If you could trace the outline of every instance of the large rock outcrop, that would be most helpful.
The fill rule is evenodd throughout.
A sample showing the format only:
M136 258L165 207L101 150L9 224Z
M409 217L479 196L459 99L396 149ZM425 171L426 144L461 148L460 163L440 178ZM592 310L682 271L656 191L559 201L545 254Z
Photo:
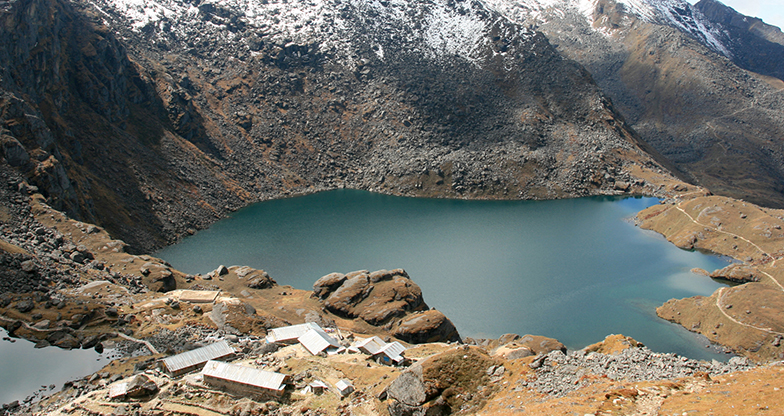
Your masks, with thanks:
M391 329L396 337L407 342L416 343L443 341L456 341L460 339L458 332L450 320L439 311L429 310L423 299L421 289L409 277L403 269L371 271L362 270L345 274L333 273L323 276L314 283L313 295L320 300L328 311L340 317L351 319L360 319L374 326L384 326Z

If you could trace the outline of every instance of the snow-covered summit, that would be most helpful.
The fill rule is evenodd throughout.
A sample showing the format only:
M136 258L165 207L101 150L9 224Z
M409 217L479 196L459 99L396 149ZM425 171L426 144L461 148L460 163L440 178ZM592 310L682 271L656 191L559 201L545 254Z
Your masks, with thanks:
M644 21L654 23L672 26L694 37L713 50L727 56L731 55L725 44L727 37L721 26L713 23L695 7L683 0L615 0L616 3L623 6L626 13ZM498 11L507 17L519 23L528 23L543 22L561 18L568 12L576 12L583 16L589 23L594 24L594 13L599 5L599 0L484 0L490 7Z

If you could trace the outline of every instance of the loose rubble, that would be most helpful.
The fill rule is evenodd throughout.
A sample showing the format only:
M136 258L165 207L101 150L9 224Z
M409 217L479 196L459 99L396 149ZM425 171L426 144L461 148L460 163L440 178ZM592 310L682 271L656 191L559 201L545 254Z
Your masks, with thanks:
M709 362L690 359L671 353L656 353L643 346L642 348L627 348L616 354L602 354L583 350L571 351L567 354L557 350L538 357L529 365L536 370L536 375L532 379L519 381L518 386L532 388L542 393L556 397L561 397L591 383L589 379L584 378L585 375L603 375L613 380L633 382L651 380L674 379L701 374L712 376L747 370L754 367L753 363L743 357L734 357L725 362L713 361Z

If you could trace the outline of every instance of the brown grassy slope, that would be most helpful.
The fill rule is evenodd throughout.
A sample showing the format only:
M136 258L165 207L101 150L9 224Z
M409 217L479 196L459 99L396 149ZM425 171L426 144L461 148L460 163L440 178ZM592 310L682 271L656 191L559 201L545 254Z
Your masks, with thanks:
M732 257L756 269L761 281L721 289L708 298L700 297L669 301L657 311L663 318L682 324L688 329L702 333L712 340L730 347L736 352L757 360L784 359L784 351L777 341L784 333L784 265L779 261L784 254L784 211L761 208L753 204L718 196L688 198L688 195L671 203L651 207L638 214L642 227L659 232L676 245L685 249L700 249Z

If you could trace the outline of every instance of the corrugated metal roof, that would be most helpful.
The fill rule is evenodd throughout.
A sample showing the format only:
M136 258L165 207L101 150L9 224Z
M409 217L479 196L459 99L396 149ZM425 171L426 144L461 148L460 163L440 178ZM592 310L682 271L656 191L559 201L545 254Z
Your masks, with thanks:
M324 332L320 327L316 329L311 329L297 339L308 351L315 355L330 347L341 347L338 341Z
M382 339L377 336L373 336L373 337L365 339L355 343L353 347L355 347L361 351L368 354L373 355L377 354L386 344Z
M235 353L235 350L224 340L199 348L169 357L162 360L169 371L173 373L195 365L199 365L211 360L227 356Z
M212 360L207 362L202 372L203 375L233 382L278 391L284 390L285 385L286 375L240 365L232 364Z
M277 342L294 341L307 332L312 329L321 329L319 325L312 322L303 324L293 325L285 327L271 329L266 338L269 343Z
M385 355L394 361L397 362L403 361L402 353L407 349L403 345L396 341L384 346L379 352L379 354L383 354Z

